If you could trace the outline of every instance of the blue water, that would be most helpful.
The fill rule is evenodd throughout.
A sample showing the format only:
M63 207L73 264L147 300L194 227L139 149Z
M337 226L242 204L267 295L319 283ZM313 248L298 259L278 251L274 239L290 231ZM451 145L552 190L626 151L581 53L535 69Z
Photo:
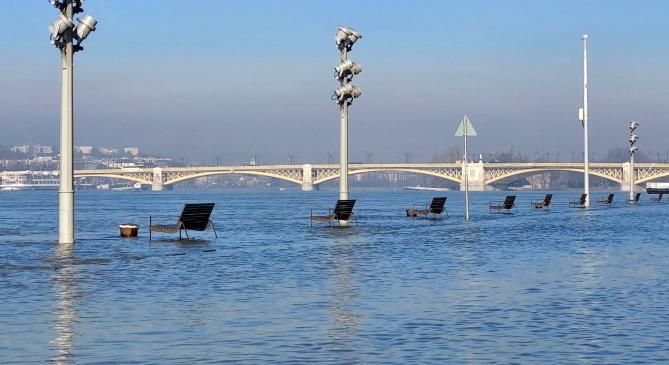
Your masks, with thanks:
M447 191L450 218L441 221L411 220L404 215L404 208L427 202L434 193L402 191L354 192L360 226L341 229L308 226L309 208L329 208L337 198L336 192L77 192L77 243L74 248L57 246L57 194L53 192L0 192L0 363L144 363L181 364L197 362L266 363L482 364L487 363L554 364L669 363L669 205L651 205L644 195L641 207L629 207L622 203L623 193L617 193L618 205L612 208L570 209L563 204L578 192L555 194L555 201L561 205L546 213L530 213L529 201L544 196L540 193L518 193L519 214L506 216L488 214L487 203L505 197L503 192L472 193L472 222L464 224L462 194ZM149 244L146 226L150 214L165 215L165 223L175 218L184 202L216 202L213 219L219 234L196 232L191 241L179 241L177 236L163 235ZM119 239L117 224L134 221L142 226L139 239Z

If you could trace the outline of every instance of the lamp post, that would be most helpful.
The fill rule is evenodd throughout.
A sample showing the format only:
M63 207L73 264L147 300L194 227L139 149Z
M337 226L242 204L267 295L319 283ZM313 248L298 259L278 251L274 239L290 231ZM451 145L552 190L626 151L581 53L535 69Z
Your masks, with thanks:
M344 26L339 26L335 36L336 45L340 51L340 63L335 68L334 77L340 82L340 86L334 92L331 98L338 103L340 108L340 184L339 199L344 200L349 199L348 180L348 106L351 105L353 100L361 95L361 90L356 86L350 83L354 75L361 73L361 66L348 60L348 53L356 41L362 37L359 33L352 29Z
M630 157L630 182L629 201L632 202L634 198L635 177L634 168L634 157L635 153L638 149L636 143L640 137L634 133L640 124L635 121L630 121L629 127L630 131L629 141L630 145L629 149Z
M74 195L73 172L73 56L75 52L83 50L81 43L96 27L97 21L89 15L83 16L75 27L72 16L83 11L82 6L83 0L50 0L50 4L59 10L58 17L48 28L51 34L50 41L61 51L62 76L60 131L60 172L59 195L59 244L74 244Z
M583 45L583 99L583 107L579 111L579 119L581 120L584 131L584 194L586 194L585 207L589 207L590 203L589 184L589 167L588 124L588 73L587 50L587 44L588 34L582 35Z

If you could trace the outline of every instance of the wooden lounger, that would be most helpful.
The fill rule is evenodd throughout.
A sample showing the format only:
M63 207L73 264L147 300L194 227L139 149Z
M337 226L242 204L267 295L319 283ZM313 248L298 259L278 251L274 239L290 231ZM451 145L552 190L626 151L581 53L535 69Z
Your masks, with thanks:
M587 194L583 193L579 199L570 199L569 203L569 207L576 208L585 208L586 198L587 198Z
M418 216L424 215L426 219L430 219L430 214L432 214L432 219L437 219L437 216L445 213L448 218L448 214L446 210L445 205L447 197L434 197L429 205L426 204L425 209L420 209L410 208L406 209L406 216L414 218Z
M353 208L355 204L356 200L338 200L336 204L334 209L328 209L328 215L314 215L314 209L311 209L310 216L310 224L313 225L313 221L322 222L327 222L329 227L332 222L336 221L338 226L341 226L342 221L346 222L353 218L357 226L357 218L353 212Z
M149 217L149 238L152 239L151 232L171 233L169 234L179 233L179 239L181 239L181 231L183 230L188 239L188 230L197 231L204 231L209 228L213 230L216 238L218 236L212 221L210 220L210 216L213 210L215 203L201 203L199 204L185 204L180 215L175 224L153 224L152 216Z
M489 204L489 210L492 215L492 213L511 214L518 211L516 207L515 204L516 195L510 195L505 197L505 201L491 202Z
M633 199L628 201L629 204L638 204L640 199L641 193L636 193Z
M650 201L654 203L661 203L663 200L662 201L664 193L658 193L660 194L656 197L650 197Z
M598 203L601 205L613 206L613 202L614 194L612 193L605 198L598 200Z
M553 194L546 194L545 198L542 200L536 200L532 201L531 206L533 209L538 210L549 210L551 206Z

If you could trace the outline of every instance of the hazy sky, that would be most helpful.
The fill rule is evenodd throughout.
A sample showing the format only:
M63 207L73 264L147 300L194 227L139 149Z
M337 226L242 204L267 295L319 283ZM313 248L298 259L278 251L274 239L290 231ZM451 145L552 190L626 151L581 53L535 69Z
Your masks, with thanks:
M322 162L338 150L338 106L329 99L336 84L331 74L339 56L332 37L338 24L350 25L364 35L349 55L364 68L354 81L364 93L350 108L350 160L364 161L367 150L373 153L375 161L403 161L405 152L411 152L413 161L429 161L434 154L463 142L452 135L464 113L468 114L480 133L471 143L475 152L507 150L511 147L528 154L560 151L563 158L582 150L582 130L576 116L582 97L582 33L589 32L591 145L597 157L611 148L626 145L627 121L633 117L640 122L641 148L665 154L669 151L669 1L596 1L592 0L518 1L246 1L88 0L84 8L99 21L97 30L85 41L85 51L75 55L75 145L141 146L145 151L212 162L213 155L222 155L225 162L245 161L253 148L263 162L285 162L291 152L297 161ZM1 36L0 144L34 143L58 144L60 73L58 51L49 44L47 26L57 15L45 0L5 1L0 18L3 29Z

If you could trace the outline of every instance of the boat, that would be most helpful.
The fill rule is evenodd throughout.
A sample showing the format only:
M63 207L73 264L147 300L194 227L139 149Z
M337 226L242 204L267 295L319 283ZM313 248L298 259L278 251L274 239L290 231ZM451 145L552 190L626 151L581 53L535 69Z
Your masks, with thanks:
M646 192L649 194L669 194L669 182L648 182L650 183L646 183Z
M141 184L137 182L132 185L120 185L112 186L110 190L117 191L139 191L143 188Z
M38 190L51 190L58 189L59 183L58 172L40 171L5 171L0 174L0 191Z

